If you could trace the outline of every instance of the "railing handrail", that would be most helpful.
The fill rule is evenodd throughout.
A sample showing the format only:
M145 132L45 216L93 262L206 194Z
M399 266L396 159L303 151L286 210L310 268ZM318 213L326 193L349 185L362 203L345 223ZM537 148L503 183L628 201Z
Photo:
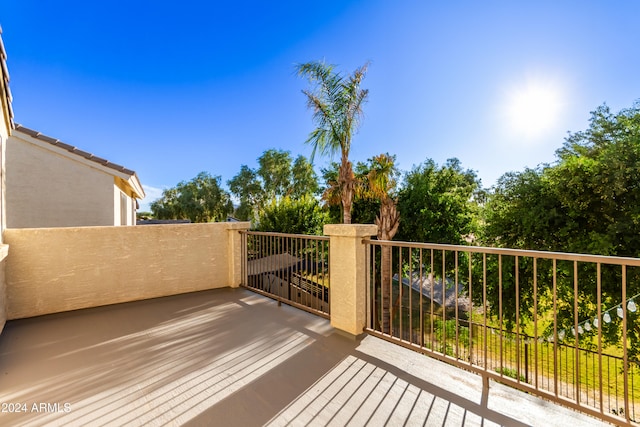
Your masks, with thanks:
M640 266L640 258L583 254L547 251L503 248L444 244L381 240L365 238L362 243L384 246L401 246L409 248L436 249L450 251L483 253L501 255L509 255L525 257L540 258L584 262L588 262L613 265Z
M254 231L240 230L241 235L242 234L262 236L275 236L282 237L299 238L317 240L323 240L328 241L330 237L321 235L297 234L288 233L272 232L266 232Z
M367 246L367 333L416 350L481 375L488 389L488 378L542 396L619 425L631 425L639 421L640 393L636 360L631 359L629 332L634 318L630 314L639 310L628 304L639 297L637 271L628 275L629 267L640 267L640 258L475 246L381 240L364 237L361 242ZM620 285L610 291L616 305L602 298L604 275L611 266L615 267L612 286ZM534 329L532 337L521 328L521 315L526 312L533 315L526 324ZM610 340L605 337L604 324L612 323L615 313L621 320L610 332ZM605 353L604 346L616 345L622 348L622 357ZM562 342L569 330L574 337L574 346ZM512 332L504 328L505 321L514 323L518 328ZM579 308L585 301L595 303L582 313ZM466 307L460 308L461 298L469 299ZM553 327L551 342L547 336L547 327ZM409 290L405 288L404 277L411 279ZM585 331L593 331L585 338L578 337ZM481 316L482 324L475 320L474 313ZM419 289L413 287L415 273ZM581 287L587 277L589 286ZM499 327L490 326L492 322L499 322ZM454 319L453 327L445 322ZM559 316L561 306L564 310L563 317ZM627 293L633 285L636 292ZM494 340L491 330L498 332ZM565 264L573 264L570 270Z

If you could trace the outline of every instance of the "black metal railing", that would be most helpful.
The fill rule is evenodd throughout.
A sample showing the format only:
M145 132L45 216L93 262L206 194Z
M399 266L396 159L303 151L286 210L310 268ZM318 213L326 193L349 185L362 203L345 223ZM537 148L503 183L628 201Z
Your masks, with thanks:
M329 237L319 236L243 231L242 247L243 253L242 268L243 286L287 304L327 317L330 313L329 288Z

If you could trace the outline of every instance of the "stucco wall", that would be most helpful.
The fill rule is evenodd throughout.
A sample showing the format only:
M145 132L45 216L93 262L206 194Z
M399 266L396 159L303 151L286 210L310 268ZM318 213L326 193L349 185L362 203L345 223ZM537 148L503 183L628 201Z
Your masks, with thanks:
M6 203L5 194L6 190L5 179L5 170L6 144L9 136L10 122L9 105L8 105L4 86L0 86L0 90L0 184L0 333L2 331L7 319L6 306L6 287L4 271L5 271L5 259L8 250L8 246L2 244L2 232L4 229L6 221L5 210ZM0 85L5 78L4 73L0 70Z
M6 147L6 228L46 227L64 227L114 225L114 180L113 176L50 150L46 150L31 141L30 137L17 134L21 136L9 136Z
M8 252L8 245L0 244L0 334L3 329L7 319L6 298L6 286L5 273L6 259Z
M6 229L4 238L12 250L6 260L7 319L13 319L189 292L208 289L239 285L240 277L237 260L240 255L238 241L238 229L249 229L249 223L211 223L205 224L155 225L132 227L95 227L28 229Z

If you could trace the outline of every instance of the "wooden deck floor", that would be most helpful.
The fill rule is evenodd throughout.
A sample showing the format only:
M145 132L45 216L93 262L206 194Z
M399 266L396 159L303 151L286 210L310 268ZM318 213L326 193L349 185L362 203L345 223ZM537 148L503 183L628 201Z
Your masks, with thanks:
M454 426L525 425L556 426L603 425L595 419L493 383L486 405L482 402L480 377L372 337L357 342L336 333L326 320L288 306L279 306L273 301L244 289L222 289L7 322L0 339L0 426L79 425L181 425L204 426L401 425Z

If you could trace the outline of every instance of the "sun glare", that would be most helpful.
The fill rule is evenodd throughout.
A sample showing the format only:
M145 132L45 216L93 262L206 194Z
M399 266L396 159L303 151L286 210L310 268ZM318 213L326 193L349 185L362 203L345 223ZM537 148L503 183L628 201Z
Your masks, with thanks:
M561 96L559 91L552 85L539 82L530 82L521 87L512 89L509 94L506 110L508 124L512 131L521 136L532 138L542 135L556 125L558 121L558 117L561 111Z

